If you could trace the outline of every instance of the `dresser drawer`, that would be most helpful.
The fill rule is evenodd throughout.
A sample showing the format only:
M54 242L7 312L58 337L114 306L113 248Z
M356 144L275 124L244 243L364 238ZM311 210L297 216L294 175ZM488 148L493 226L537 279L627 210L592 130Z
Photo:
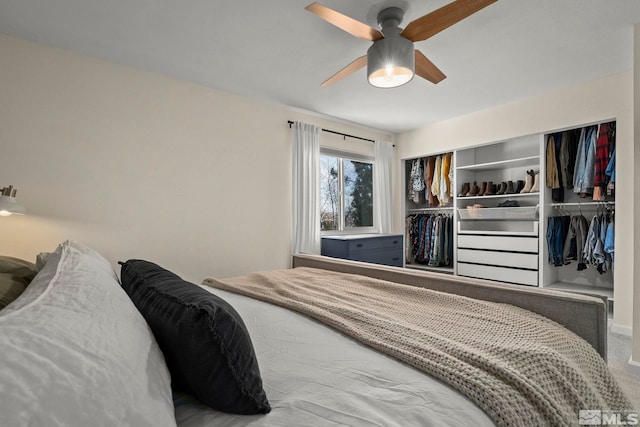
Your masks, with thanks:
M348 249L350 253L372 250L385 249L402 248L403 244L402 236L383 236L385 237L366 238L350 240L348 242Z
M457 265L457 271L458 275L462 276L500 281L504 282L536 286L538 285L538 271L524 270L513 268L500 267L474 264L470 264L459 262Z
M347 235L345 236L326 236L321 238L321 254L327 256L365 262L395 266L403 266L403 235Z
M493 236L475 235L458 235L458 248L493 250L538 253L538 237L532 237Z
M385 265L401 267L403 266L403 253L402 248L397 248L395 249L380 249L376 250L360 251L353 253L349 259L356 261L366 262Z
M504 252L497 252L481 250L458 249L457 254L457 261L462 262L484 264L538 270L538 254Z

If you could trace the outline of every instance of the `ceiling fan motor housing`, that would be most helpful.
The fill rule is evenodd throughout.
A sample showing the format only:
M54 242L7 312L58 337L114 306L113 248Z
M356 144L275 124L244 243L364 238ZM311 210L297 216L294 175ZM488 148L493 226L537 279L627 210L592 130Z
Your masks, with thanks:
M404 12L400 8L393 7L382 10L378 15L378 22L385 38L373 42L367 53L367 74L369 83L376 87L395 87L407 83L413 78L415 66L415 50L414 43L402 36L399 26L402 20Z

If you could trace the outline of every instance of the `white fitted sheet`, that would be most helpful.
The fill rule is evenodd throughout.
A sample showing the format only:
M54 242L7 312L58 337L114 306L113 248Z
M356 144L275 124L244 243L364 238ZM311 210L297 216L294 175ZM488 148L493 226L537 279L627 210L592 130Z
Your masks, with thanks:
M292 311L246 297L202 286L207 290L227 300L242 316L250 333L256 352L266 392L272 408L270 414L246 416L221 413L198 404L183 396L176 396L176 419L179 427L246 426L435 426L493 426L492 421L468 399L455 390L418 370L376 351L313 320Z

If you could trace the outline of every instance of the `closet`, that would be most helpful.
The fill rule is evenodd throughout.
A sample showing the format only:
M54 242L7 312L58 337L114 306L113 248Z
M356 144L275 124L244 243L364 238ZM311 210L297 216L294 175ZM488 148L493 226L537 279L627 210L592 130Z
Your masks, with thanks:
M405 267L428 270L433 270L453 274L454 258L454 187L453 183L454 161L453 153L449 152L405 160L406 205L405 226Z
M437 153L404 160L405 267L440 271L456 275L604 296L613 303L613 271L615 267L615 121L608 120L577 127L537 134L461 149L448 153ZM442 166L446 161L448 182L444 179ZM449 187L449 192L441 196L436 190ZM582 237L585 227L587 235L593 229L592 238ZM433 241L434 226L441 236ZM440 182L434 186L434 176L440 176ZM575 239L576 229L580 237Z
M615 121L608 121L548 134L544 137L546 173L544 191L549 202L545 207L545 218L544 273L542 287L603 296L608 298L610 315L613 310L613 273L615 262Z

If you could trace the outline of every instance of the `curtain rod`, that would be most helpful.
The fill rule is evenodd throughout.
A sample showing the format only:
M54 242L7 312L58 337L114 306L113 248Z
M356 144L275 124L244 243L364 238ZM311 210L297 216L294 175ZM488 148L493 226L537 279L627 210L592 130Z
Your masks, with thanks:
M322 131L342 136L346 140L347 137L351 138L370 142L375 143L375 140L370 139L362 137L352 135L340 132L322 128ZM288 120L288 124L290 128L294 122L290 120ZM395 147L395 145L392 146Z

